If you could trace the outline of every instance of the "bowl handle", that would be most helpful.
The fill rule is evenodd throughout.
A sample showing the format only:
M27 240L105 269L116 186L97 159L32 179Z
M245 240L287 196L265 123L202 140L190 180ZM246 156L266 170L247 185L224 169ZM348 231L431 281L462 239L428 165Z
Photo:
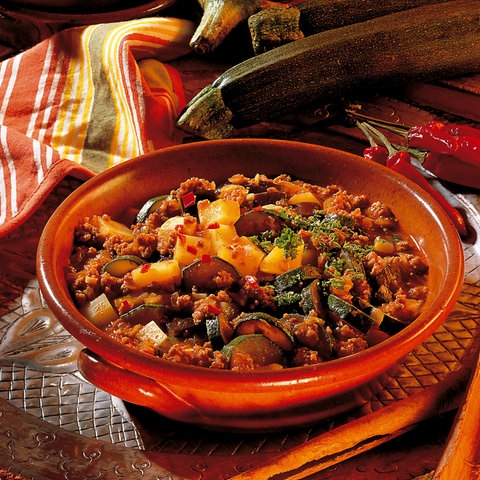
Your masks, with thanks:
M79 354L78 361L79 370L86 380L103 390L130 403L147 407L152 409L158 413L174 420L191 423L199 423L205 415L195 406L181 398L169 389L154 380L124 369L106 361L93 352L87 349L82 349Z

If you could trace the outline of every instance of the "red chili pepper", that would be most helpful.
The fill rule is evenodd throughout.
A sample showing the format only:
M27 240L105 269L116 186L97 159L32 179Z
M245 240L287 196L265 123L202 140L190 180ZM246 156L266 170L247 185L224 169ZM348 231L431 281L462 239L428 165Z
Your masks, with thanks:
M178 232L177 235L177 237L181 243L181 244L185 245L186 243L186 235L182 233Z
M450 124L445 125L441 124L443 130L453 136L468 136L473 137L480 138L480 130L469 126Z
M188 245L186 248L187 252L192 253L190 254L196 255L198 251L198 250L195 246L191 245Z
M223 311L220 308L215 305L211 304L208 304L208 309L210 313L217 314L221 313Z
M147 273L149 270L151 266L151 264L149 263L147 263L143 265L142 266L140 270L140 273Z
M413 127L408 132L408 147L417 148L427 151L424 167L443 180L475 188L480 188L480 131L471 127L454 126L447 126L439 122L431 122L426 125ZM457 135L457 133L464 133L464 135Z
M450 218L461 236L467 236L467 230L465 222L460 212L447 202L447 201L428 181L415 167L411 162L410 155L407 151L401 150L389 157L386 163L387 167L403 175L418 185L431 195L444 210Z
M446 181L474 188L480 188L480 166L476 166L469 163L462 162L461 160L453 156L432 152L428 152L423 162L423 167L425 168L439 178Z
M214 222L210 224L207 227L207 229L216 229L220 228L220 226L219 222Z
M121 313L125 313L131 310L131 306L128 300L123 300L121 304L121 305L120 309L119 309Z
M212 258L211 255L207 254L202 254L201 262L204 263L210 263L212 262Z
M367 159L383 165L385 165L389 155L387 148L381 145L372 145L372 146L365 148L363 152L363 156Z
M181 197L182 203L184 208L187 208L195 204L195 196L193 192L188 192L188 193L184 195Z
M253 287L258 287L258 283L255 277L250 275L246 275L244 278L246 283Z

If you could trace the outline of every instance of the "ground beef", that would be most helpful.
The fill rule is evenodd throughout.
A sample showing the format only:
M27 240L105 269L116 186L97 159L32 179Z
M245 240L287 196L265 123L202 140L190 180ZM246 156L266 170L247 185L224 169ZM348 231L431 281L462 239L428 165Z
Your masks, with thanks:
M247 199L248 191L246 188L240 185L233 185L229 184L220 188L219 193L219 198L227 199L237 201L241 205L243 205Z
M249 371L259 368L283 368L315 364L363 351L369 346L364 325L356 323L358 315L342 315L334 310L327 299L333 298L348 309L379 309L407 325L420 314L428 291L427 277L428 269L415 244L402 230L390 208L363 195L349 193L338 185L316 186L281 174L273 179L259 173L252 178L239 173L218 187L215 182L196 177L190 178L166 195L155 197L155 211L148 214L143 222L138 214L129 226L104 215L87 218L75 229L74 246L65 275L72 296L80 308L105 293L119 319L105 327L107 333L124 345L175 362L210 368ZM199 221L197 205L215 200L233 200L238 203L240 215L256 209L268 213L258 216L260 225L243 226L241 235L233 223L224 225L227 240L209 235ZM293 268L293 283L276 283L279 273L257 267L256 259L262 262L277 248L295 252L299 243L304 246L299 269L306 267L316 274L302 278ZM229 269L218 262L213 269L204 269L189 285L184 279L191 255L195 262L211 261L214 255L220 256L221 247L228 250ZM125 255L137 257L133 265L149 264L145 271L123 272L117 277L102 268L112 259ZM255 320L245 331L259 332L269 339L250 339L240 347L230 344L240 333L239 316L248 314ZM166 336L159 345L142 338L141 327L153 320ZM312 193L318 202L290 201L291 195ZM179 215L183 216L183 224L171 229L165 228L164 221ZM249 241L257 251L247 262L238 262L249 250L244 247ZM144 304L156 307L153 316L141 316L150 308L134 310ZM257 270L244 275L238 272L248 264ZM146 284L138 280L145 272L152 272ZM258 314L265 320L266 326L258 327ZM187 235L196 236L192 244L185 242ZM277 340L273 350L268 350L273 338ZM184 205L186 194L193 204ZM278 265L285 261L276 259Z
M368 347L367 341L357 332L347 324L342 324L332 332L336 340L334 347L335 352L339 358L345 357L362 351L367 349Z
M208 181L197 177L193 177L184 182L180 184L179 188L175 192L177 197L180 198L190 192L192 192L195 194L204 192L209 191L214 191L216 188L215 182Z
M292 366L298 367L318 364L323 362L318 352L310 349L306 347L301 347L295 350L295 354L292 360Z
M173 345L163 357L168 360L175 362L204 367L208 367L212 366L214 359L213 350L209 341L202 345L194 344L190 339L186 339L184 342Z

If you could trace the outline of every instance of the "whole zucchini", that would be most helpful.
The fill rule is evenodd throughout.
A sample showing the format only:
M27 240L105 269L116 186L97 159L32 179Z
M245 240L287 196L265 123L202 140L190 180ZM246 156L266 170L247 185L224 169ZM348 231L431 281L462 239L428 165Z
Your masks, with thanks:
M248 59L230 68L192 99L178 120L178 126L191 133L206 138L224 138L230 136L234 127L241 127L272 119L281 115L325 102L331 103L366 89L391 87L417 80L427 81L480 71L480 0L460 0L421 7L318 33L279 47Z
M299 29L307 36L327 30L365 21L374 18L406 10L433 4L442 3L450 0L363 0L360 2L357 0L301 0L290 2L291 8L295 8L299 10L300 14L299 19Z
M248 22L254 53L258 54L300 38L324 31L360 22L394 13L427 5L441 3L452 0L384 0L380 2L376 0L362 0L361 4L356 0L294 0L281 7L273 7L262 9L248 18Z

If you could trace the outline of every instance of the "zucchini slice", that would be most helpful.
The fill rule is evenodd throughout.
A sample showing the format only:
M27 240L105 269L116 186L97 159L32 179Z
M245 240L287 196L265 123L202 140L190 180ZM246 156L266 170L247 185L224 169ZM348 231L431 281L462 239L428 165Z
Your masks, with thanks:
M389 335L393 335L399 332L405 328L408 324L390 315L382 310L378 307L372 305L365 302L360 302L359 304L362 309L373 321L376 327Z
M205 323L208 339L211 343L213 350L220 350L225 344L221 332L220 322L218 317L213 318L206 318Z
M295 342L294 337L287 325L281 320L268 314L261 312L255 312L239 316L235 322L235 332L237 335L260 334L266 337L287 352L293 350Z
M194 288L200 292L217 290L218 286L216 280L218 273L222 271L226 272L232 276L234 282L238 282L242 277L236 268L228 262L217 256L212 256L208 262L204 262L200 259L183 268L182 275L183 288L187 291L192 291Z
M136 216L136 223L144 222L148 217L152 213L159 208L162 203L170 196L168 195L160 195L147 200L140 209Z
M120 278L124 276L127 273L133 270L146 262L144 260L134 255L124 255L115 258L110 261L102 267L101 273L108 273L113 276Z
M276 190L269 190L263 192L255 193L254 195L253 202L254 206L264 206L274 204L279 201L286 198L286 193Z
M323 303L322 296L319 279L316 279L308 285L302 289L301 294L301 304L304 314L307 315L313 310L320 318L325 318L325 307Z
M251 334L249 335L243 335L236 337L230 342L222 348L222 352L226 357L230 365L230 369L241 366L245 355L249 356L252 360L255 367L267 366L275 364L280 365L285 365L285 360L284 353L280 347L264 336L260 334Z
M311 317L298 314L296 315L290 315L291 328L297 345L303 345L309 348L309 349L317 351L324 360L328 360L331 359L335 343L333 335L331 331L320 318ZM300 328L297 330L296 326L300 326L306 322L309 324L307 328Z
M327 301L328 309L333 313L352 326L364 333L366 333L375 323L371 317L370 317L364 312L358 308L346 301L333 294L328 294Z
M243 214L242 214L235 224L236 233L240 236L252 236L259 235L263 233L271 232L271 236L277 236L280 234L282 226L282 222L279 216L270 213L264 210L251 210Z
M274 286L277 293L292 289L294 287L299 285L302 286L303 282L321 278L321 274L320 270L316 267L309 265L304 265L289 271L281 274L277 276L274 282Z
M344 260L345 263L344 270L350 270L354 272L359 275L365 277L366 273L363 265L359 259L349 252L342 248L339 257Z
M121 319L126 321L132 325L139 324L145 325L152 321L158 324L165 323L166 318L164 314L165 309L165 305L155 304L142 304L125 313L120 316Z
M177 337L188 336L188 330L194 330L198 329L199 325L195 323L194 319L191 317L177 317L167 323L167 329L169 334Z
M279 309L292 311L292 309L296 311L299 306L299 304L302 299L301 293L296 292L292 291L286 291L280 292L277 296L277 304Z
M233 319L237 317L239 313L239 309L238 305L233 302L220 302L220 306L221 312L217 316L219 323L220 331L224 344L228 343L232 338L234 334Z

